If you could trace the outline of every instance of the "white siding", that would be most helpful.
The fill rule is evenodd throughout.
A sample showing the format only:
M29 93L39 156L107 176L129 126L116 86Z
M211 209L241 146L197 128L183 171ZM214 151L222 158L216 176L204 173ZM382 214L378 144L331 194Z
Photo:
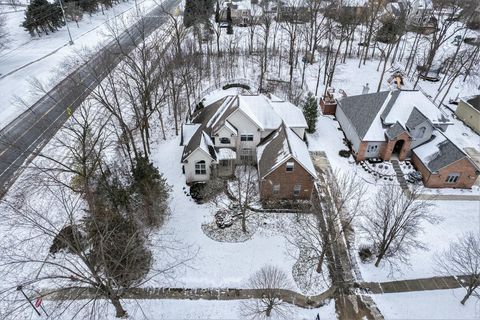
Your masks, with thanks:
M430 139L432 135L434 129L432 125L427 121L424 122L416 126L413 130L409 131L409 132L412 137L411 146L410 144L410 149L412 149L424 143ZM421 131L424 131L420 128L425 128L424 135L420 136Z
M254 162L255 160L256 154L255 150L257 145L259 144L262 137L262 133L256 124L241 111L237 110L228 117L228 121L238 130L238 135L236 138L237 156L239 161L241 153L241 149L245 148L249 148L252 150L253 158ZM253 134L253 141L241 141L241 134Z
M224 147L235 148L236 146L236 142L237 136L224 126L223 127L219 129L215 135L215 146L218 147ZM230 144L224 144L220 143L220 138L226 138L230 139Z
M354 128L339 106L337 106L336 113L335 115L337 119L341 126L341 128L345 134L348 140L352 143L352 147L355 153L358 151L360 144L360 140Z
M204 151L200 149L196 149L187 159L188 163L183 163L185 171L185 175L187 183L195 182L200 181L205 181L209 180L211 172L211 165L213 161L211 157L204 152ZM207 174L205 175L195 175L195 163L202 160L204 160L206 164Z

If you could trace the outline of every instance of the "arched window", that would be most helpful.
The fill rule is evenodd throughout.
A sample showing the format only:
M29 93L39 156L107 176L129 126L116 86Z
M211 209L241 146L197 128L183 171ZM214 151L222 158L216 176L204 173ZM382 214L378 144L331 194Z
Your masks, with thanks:
M420 127L418 133L417 138L423 138L425 134L426 130L426 127Z
M198 175L206 175L207 173L206 168L206 164L204 160L202 160L195 163L195 174Z
M229 138L223 137L219 139L221 144L230 144L230 142L231 142Z

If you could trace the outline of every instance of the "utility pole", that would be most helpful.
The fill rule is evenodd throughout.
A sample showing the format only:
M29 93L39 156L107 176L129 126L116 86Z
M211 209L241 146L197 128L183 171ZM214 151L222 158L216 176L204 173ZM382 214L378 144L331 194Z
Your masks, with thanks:
M62 0L58 0L60 5L64 21L65 22L69 37L70 41L69 42L70 45L72 45L74 44L69 27L67 22L63 5Z

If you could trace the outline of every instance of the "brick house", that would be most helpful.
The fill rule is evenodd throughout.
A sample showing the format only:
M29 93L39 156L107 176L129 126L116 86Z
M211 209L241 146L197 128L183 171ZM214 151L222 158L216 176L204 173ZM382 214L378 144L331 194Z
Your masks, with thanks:
M309 155L307 147L303 140L307 126L302 110L290 103L273 96L255 95L237 95L225 97L206 106L191 122L182 125L182 139L181 144L184 148L181 160L187 183L206 181L213 176L228 177L233 175L236 164L257 164L259 175L260 198L263 200L275 198L282 199L309 199L313 188L313 182L316 178L314 167ZM279 166L283 164L289 166L289 171L288 179L280 179L280 171ZM275 190L267 188L267 183L275 183ZM292 161L294 170L290 170ZM283 157L280 159L279 151ZM284 159L282 163L276 162ZM272 162L273 158L278 161Z
M388 161L393 157L403 160L411 159L416 168L422 173L425 186L435 188L451 187L456 188L471 188L479 174L478 169L470 158L443 134L452 123L445 114L432 103L422 92L397 90L346 97L339 100L335 114L346 137L349 142L356 161L360 161L368 159L380 159ZM433 150L427 156L426 150Z

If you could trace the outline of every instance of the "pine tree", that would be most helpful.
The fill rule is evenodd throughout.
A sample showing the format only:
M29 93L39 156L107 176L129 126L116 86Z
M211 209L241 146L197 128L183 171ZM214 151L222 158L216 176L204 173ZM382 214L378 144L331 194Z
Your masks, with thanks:
M316 124L318 116L318 110L316 98L311 94L313 93L309 93L304 105L303 110L304 115L307 122L308 127L306 131L309 133L312 133L316 131Z
M46 0L33 0L27 8L25 15L25 19L23 23L22 22L23 27L33 35L36 32L40 36L41 31L47 33L48 35L48 31L54 32L60 27L64 25L62 13L58 2L54 3L50 3Z

